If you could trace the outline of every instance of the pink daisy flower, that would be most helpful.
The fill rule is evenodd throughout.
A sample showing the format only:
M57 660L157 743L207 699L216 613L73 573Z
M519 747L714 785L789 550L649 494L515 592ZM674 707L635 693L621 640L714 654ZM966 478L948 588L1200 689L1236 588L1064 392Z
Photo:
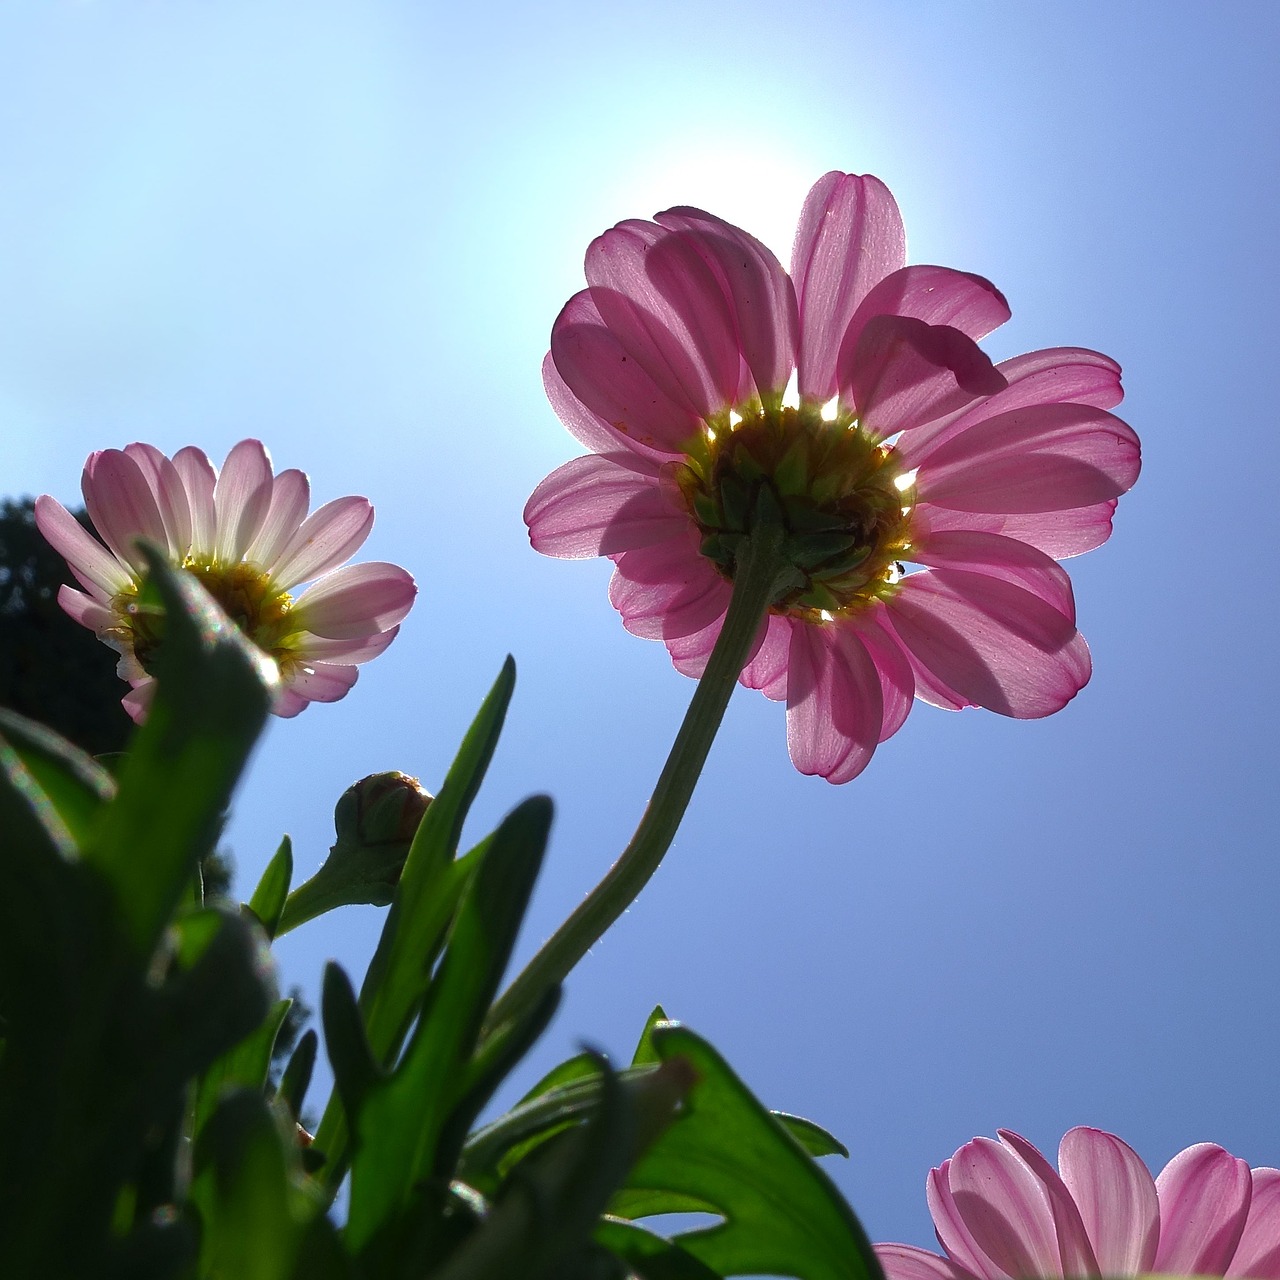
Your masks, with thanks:
M999 1142L981 1136L962 1146L951 1159L931 1171L927 1184L928 1202L944 1257L901 1243L875 1246L888 1280L1005 1280L1010 1277L1132 1276L1143 1273L1280 1278L1280 1169L1250 1167L1215 1144L1199 1143L1178 1153L1155 1180L1133 1150L1116 1136L1094 1128L1077 1127L1062 1137L1056 1172L1037 1148L1015 1133L1001 1130Z
M36 500L36 521L44 537L64 557L84 591L63 585L58 598L63 609L120 654L118 674L133 687L122 703L134 721L141 721L155 691L147 660L162 638L153 612L137 607L147 565L136 544L139 537L166 551L171 562L193 573L244 633L276 663L280 677L273 708L277 716L295 716L311 701L331 702L342 698L357 680L357 667L388 647L417 594L412 577L398 566L377 562L340 567L364 542L373 524L373 507L363 496L333 500L309 515L310 487L306 474L293 468L275 475L263 443L249 438L232 447L220 473L201 450L187 446L170 459L153 446L139 443L91 454L81 477L86 509L105 546L92 538L63 506L46 494ZM291 593L309 580L313 584L295 598Z
M1122 398L1119 366L1103 354L1076 348L1041 350L993 365L975 343L1011 315L1001 292L978 276L935 266L905 266L905 235L896 203L879 179L832 172L814 186L802 210L789 275L765 246L737 227L691 207L619 224L591 243L586 258L587 289L572 297L555 323L543 374L548 396L564 424L592 452L557 469L538 486L524 510L534 548L559 557L609 556L616 565L609 596L630 632L663 641L681 673L700 676L718 636L730 597L737 550L763 500L783 523L795 581L771 605L740 681L787 705L788 746L797 769L843 783L864 769L878 743L898 731L915 697L949 709L978 705L1018 718L1043 717L1063 707L1090 678L1090 652L1077 630L1071 583L1056 560L1091 550L1108 538L1117 497L1134 484L1140 466L1137 436L1110 411Z

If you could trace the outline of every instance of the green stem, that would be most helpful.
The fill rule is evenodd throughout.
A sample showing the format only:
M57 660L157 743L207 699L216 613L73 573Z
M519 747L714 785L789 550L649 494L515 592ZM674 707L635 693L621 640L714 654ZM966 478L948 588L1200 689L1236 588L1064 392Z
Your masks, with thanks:
M546 943L493 1006L485 1026L490 1034L524 1015L550 986L560 982L636 898L664 858L685 812L735 686L767 609L794 572L779 554L785 534L780 524L769 521L758 526L740 545L735 567L733 590L725 621L646 810L629 844L605 876Z

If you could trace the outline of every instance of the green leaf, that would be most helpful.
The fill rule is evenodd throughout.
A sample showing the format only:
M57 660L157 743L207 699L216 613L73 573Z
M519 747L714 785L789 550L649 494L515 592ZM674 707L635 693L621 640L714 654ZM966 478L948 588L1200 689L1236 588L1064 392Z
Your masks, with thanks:
M308 1029L300 1038L282 1074L277 1096L288 1109L296 1121L300 1120L303 1102L311 1080L317 1053L318 1038L314 1029Z
M352 986L346 974L336 962L330 961L325 966L322 990L321 1013L328 1053L333 1069L338 1093L348 1114L358 1115L368 1094L381 1077L382 1072L371 1051Z
M882 1274L869 1241L853 1213L831 1181L781 1123L756 1100L711 1046L677 1023L652 1028L651 1041L664 1063L684 1059L697 1078L680 1116L639 1161L627 1179L627 1189L613 1200L609 1211L627 1219L681 1210L694 1204L723 1216L721 1223L675 1236L674 1241L721 1276L780 1274L807 1280L880 1280Z
M212 1064L201 1078L197 1092L194 1132L198 1135L202 1127L212 1115L223 1096L229 1091L244 1088L263 1090L267 1080L272 1051L280 1028L293 1001L286 998L276 1001L261 1024L242 1041Z
M596 1228L595 1240L626 1262L640 1280L721 1280L720 1275L676 1244L634 1223L621 1219L605 1217Z
M378 1063L388 1066L394 1062L423 999L437 955L472 870L483 854L482 847L455 861L462 826L494 752L514 687L515 663L508 657L498 678L481 707L438 794L427 809L414 838L374 956L363 983L360 1000L370 1047ZM334 1192L347 1166L348 1126L346 1116L335 1098L325 1108L315 1143L329 1157L324 1174Z
M849 1155L848 1148L826 1129L810 1120L773 1109L770 1113L811 1156L820 1157L830 1155L838 1155L847 1159Z
M248 909L252 911L262 925L269 939L274 939L288 894L293 872L293 861L291 839L286 835L282 839L276 853L268 864L248 904Z
M121 771L117 796L99 817L83 855L113 886L127 933L138 956L148 956L186 889L199 859L214 848L230 795L269 711L271 685L277 680L274 665L243 636L190 574L171 568L154 549L144 548L150 566L149 587L153 584L166 614L165 638L155 658L159 688L145 724L137 731Z
M474 874L410 1043L393 1075L373 1088L359 1113L348 1103L348 1114L356 1114L359 1139L353 1162L348 1240L355 1251L365 1247L403 1209L415 1184L430 1175L447 1177L448 1170L440 1167L438 1145L445 1122L473 1082L467 1068L485 1015L505 969L542 860L552 815L550 800L534 796L513 810L495 832Z
M289 1184L295 1168L287 1136L265 1100L256 1092L242 1091L222 1100L197 1149L198 1178L210 1184L201 1249L201 1274L245 1280L290 1280L307 1213Z
M115 795L115 785L109 773L90 756L48 728L4 708L0 708L0 732L21 761L76 845L83 845L102 806Z

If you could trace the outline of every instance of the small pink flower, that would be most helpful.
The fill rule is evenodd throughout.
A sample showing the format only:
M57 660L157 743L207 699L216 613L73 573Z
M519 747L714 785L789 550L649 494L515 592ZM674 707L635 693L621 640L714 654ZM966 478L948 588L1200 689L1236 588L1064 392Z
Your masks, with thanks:
M1138 477L1140 446L1130 427L1109 412L1122 398L1118 365L1103 354L1076 348L1049 349L993 364L975 344L1011 314L1000 291L980 277L936 266L906 266L903 225L891 194L878 179L832 172L815 184L801 214L789 276L771 252L747 233L697 209L681 208L614 227L592 243L586 255L587 289L571 298L555 323L543 375L549 398L566 427L592 452L559 468L540 484L524 510L534 548L561 557L608 556L616 565L609 596L630 632L664 641L680 672L701 675L725 617L737 550L762 491L783 520L799 585L774 601L741 682L787 704L790 756L801 771L843 783L864 769L876 746L900 728L915 697L952 710L976 704L1018 718L1042 717L1062 708L1090 678L1090 652L1076 628L1071 582L1056 562L1105 542L1117 499Z
M357 680L357 666L381 653L393 640L417 593L412 577L398 566L378 562L340 567L364 542L373 524L373 508L363 496L335 499L309 515L310 487L306 474L293 468L275 475L263 443L249 438L233 447L219 473L200 449L187 446L170 459L153 446L139 443L91 454L82 473L82 489L88 514L106 547L89 536L65 508L47 494L36 499L36 521L46 540L64 556L84 591L62 586L58 601L66 612L121 654L117 673L134 687L122 703L135 721L141 721L155 691L147 660L159 639L152 616L136 606L146 567L135 540L141 538L166 551L171 562L192 572L250 639L276 662L281 680L272 710L284 718L296 715L311 701L333 702L343 697ZM313 583L295 599L291 592L307 581Z
M926 1195L944 1257L901 1243L875 1246L888 1280L1005 1280L1010 1277L1130 1276L1145 1273L1251 1277L1255 1280L1280 1280L1280 1169L1252 1168L1217 1145L1202 1143L1181 1151L1154 1180L1135 1152L1117 1137L1095 1128L1070 1129L1060 1143L1057 1172L1034 1146L1012 1131L1000 1130L999 1142L979 1136L929 1174Z

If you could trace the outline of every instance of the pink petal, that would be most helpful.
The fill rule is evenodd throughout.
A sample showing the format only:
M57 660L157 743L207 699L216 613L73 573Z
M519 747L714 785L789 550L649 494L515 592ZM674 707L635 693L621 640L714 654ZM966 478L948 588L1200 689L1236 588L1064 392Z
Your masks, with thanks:
M96 530L120 561L130 565L139 573L146 571L146 563L136 544L140 536L160 548L167 548L168 538L154 495L137 463L121 450L104 450L90 455L82 475L82 491L88 513Z
M343 698L355 683L358 677L358 670L356 666L315 663L306 668L298 668L287 680L284 690L308 701L334 702ZM282 714L287 718L297 712L289 710L281 711L273 707L277 714ZM282 698L281 702L287 709L292 703L292 699Z
M696 243L687 235L673 233L653 223L633 220L617 225L592 242L586 254L586 275L591 295L605 323L629 355L638 362L671 399L703 418L711 418L729 406L737 389L740 357L734 322L721 284Z
M284 547L297 532L307 514L310 502L310 485L307 475L298 469L288 469L274 477L269 506L258 533L245 552L245 560L270 572L276 564Z
M738 345L750 371L755 388L762 399L781 396L795 366L795 354L799 323L793 283L771 251L747 232L699 210L681 207L657 215L656 221L664 227L689 233L705 257L713 264L736 320Z
M944 1258L916 1247L897 1243L876 1244L875 1251L887 1280L965 1280L970 1274L960 1267Z
M765 635L754 657L744 668L739 681L746 687L760 690L767 697L774 701L786 700L787 692L787 667L793 626L802 625L780 615L771 615L767 618Z
M825 401L836 393L836 358L857 307L876 284L905 264L905 234L897 206L887 187L876 178L830 172L818 181L807 197L798 224L792 258L791 276L795 283L800 314L799 391L802 397Z
M796 768L802 773L821 776L833 784L848 782L867 766L882 734L883 702L879 672L859 637L851 630L835 624L793 625L788 666L787 727L789 752Z
M611 555L675 538L690 525L688 514L674 508L659 484L656 471L647 474L624 457L591 455L565 463L541 482L525 506L524 517L533 547L543 554L571 558Z
M1069 1277L1094 1276L1101 1274L1079 1208L1061 1177L1034 1145L1013 1131L1001 1129L998 1133L1000 1141L1022 1161L1040 1183L1048 1198L1055 1230L1062 1275Z
M305 633L291 640L291 646L305 665L312 660L327 662L338 662L347 665L364 663L381 654L398 634L399 627L395 626L370 636L348 639L334 639Z
M182 481L172 462L156 446L140 443L127 445L124 451L137 463L155 497L167 535L169 558L176 563L181 563L190 550L192 533L190 507Z
M138 683L122 699L122 706L133 721L139 725L143 722L154 698L157 687L155 679L148 677Z
M329 501L303 521L280 551L271 576L282 589L288 589L296 584L317 578L345 562L365 542L374 520L374 511L367 499L356 495Z
M1013 1277L1043 1277L1063 1275L1054 1220L1048 1193L1039 1178L1011 1149L989 1138L976 1138L957 1151L950 1164L948 1180L954 1204L978 1248L1003 1272Z
M260 440L246 439L232 448L217 478L214 494L217 523L214 550L216 560L225 565L239 563L256 536L266 516L272 496L273 482L270 458Z
M917 491L921 500L965 511L1008 513L1055 511L1098 504L1125 493L1136 480L1141 462L1137 437L1124 422L1103 410L1073 404L1036 406L1009 412L977 424L948 439L919 464L911 456L909 442L901 448L905 465L918 465Z
M81 625L100 633L111 627L118 625L119 620L114 612L98 601L89 596L66 585L62 585L59 589L57 599L60 606L68 616Z
M560 421L572 435L594 453L611 454L623 449L648 461L663 462L677 455L678 451L660 449L644 444L633 435L620 431L584 405L568 387L555 366L552 355L549 351L543 360L542 371L545 393ZM595 313L588 294L577 295L584 299ZM695 423L691 430L701 430L700 425Z
M209 559L213 557L217 527L217 518L214 497L217 474L207 456L195 446L187 446L174 455L173 464L187 495L191 516L191 554L200 559Z
M911 317L877 316L866 325L855 344L842 346L838 359L838 378L842 403L857 413L863 426L882 439L930 420L958 404L971 403L975 397L990 395L1004 387L1004 380L977 345L957 329L929 325Z
M884 617L883 608L877 607L873 610L859 613L841 621L839 625L855 632L875 664L880 679L883 704L883 719L879 741L885 741L899 730L907 717L915 698L916 680L909 660L896 636L882 625L880 619Z
M629 349L601 322L592 296L584 292L570 300L553 326L550 352L556 368L569 390L591 412L624 437L635 440L647 449L680 454L683 445L704 430L701 418L686 404L677 401L653 377Z
M1111 499L1104 503L1057 512L1005 514L963 512L919 502L913 513L914 527L935 530L965 530L986 532L1022 541L1059 560L1082 554L1101 545L1110 537L1117 500Z
M1010 318L1011 313L1005 297L991 282L980 276L934 265L913 265L901 268L884 278L867 293L852 319L845 337L845 344L853 344L866 324L874 315L912 316L933 326L944 325L957 329L976 342Z
M52 548L62 555L83 585L98 589L104 597L113 596L130 585L133 579L122 563L89 534L63 506L47 494L36 498L34 511L37 528Z
M977 423L1016 409L1023 409L1038 405L1074 403L1102 409L1112 409L1123 397L1120 381L1120 367L1115 361L1097 352L1075 348L1056 348L1033 352L1001 362L996 368L1008 384L1004 390L972 407L959 406L949 416L914 430L902 447L917 466L943 441Z
M955 1159L961 1155L963 1148L956 1155L930 1171L926 1183L926 1198L934 1224L936 1236L950 1260L965 1271L986 1280L1003 1280L1006 1274L977 1244L956 1202L950 1186L951 1167Z
M412 577L400 567L382 562L370 562L336 569L307 589L296 602L294 614L300 627L323 637L338 639L365 638L399 624L412 606L417 591Z
M699 632L724 614L731 589L729 584L698 551L699 535L688 526L680 535L658 544L625 552L616 559L617 567L609 588L610 601L622 616L625 627L634 634L651 639L673 640Z
M1160 1216L1155 1184L1144 1163L1128 1145L1113 1135L1094 1128L1076 1127L1063 1136L1059 1149L1058 1162L1062 1178L1078 1208L1097 1260L1097 1273L1106 1276L1132 1276L1150 1271L1156 1255Z
M1178 1153L1156 1179L1160 1216L1160 1238L1153 1266L1155 1271L1176 1275L1224 1275L1238 1246L1248 1216L1252 1186L1251 1172L1246 1162L1235 1158L1219 1146L1202 1142Z
M279 686L276 691L272 707L272 713L281 718L294 718L309 705L309 700L298 692L286 686Z
M1068 621L1074 623L1076 615L1073 593L1069 576L1054 560L1031 546L1006 537L981 532L953 531L931 533L912 550L913 560L936 568L967 570L989 575L1025 588L1047 603Z
M1280 1280L1280 1170L1269 1168L1256 1168L1251 1171L1252 1193L1245 1227L1226 1276L1250 1277L1254 1280Z
M922 683L922 695L929 699L930 684L936 684L947 706L978 705L1017 718L1039 718L1059 710L1086 684L1091 670L1088 648L1072 621L1039 596L1014 583L980 573L926 569L908 576L885 607L894 630L914 661L919 681L921 668L930 678Z

